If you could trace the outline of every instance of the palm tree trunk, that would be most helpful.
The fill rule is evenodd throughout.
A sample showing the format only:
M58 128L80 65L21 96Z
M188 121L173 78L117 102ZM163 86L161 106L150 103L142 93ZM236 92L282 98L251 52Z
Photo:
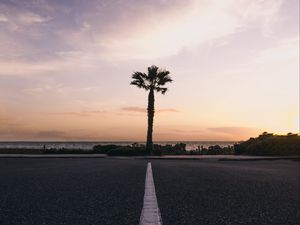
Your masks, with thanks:
M152 154L153 152L153 143L152 139L153 129L154 109L154 100L155 102L154 95L154 90L151 88L149 92L148 99L148 106L147 110L148 114L148 125L147 136L146 149L149 154Z

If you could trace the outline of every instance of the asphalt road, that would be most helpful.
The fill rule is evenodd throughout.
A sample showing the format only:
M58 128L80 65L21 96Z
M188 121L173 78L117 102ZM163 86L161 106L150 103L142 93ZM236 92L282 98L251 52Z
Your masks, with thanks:
M128 160L84 159L0 159L0 225L66 225L91 225L95 224L112 225L127 225L138 224L143 202L145 174L146 170L146 162L142 161Z
M188 225L192 224L223 225L272 225L270 224L282 225L299 224L300 219L299 184L299 162L283 161L244 161L240 162L236 161L232 162L178 161L157 161L152 163L153 171L158 202L162 216L164 225Z
M51 224L90 225L94 224L107 225L114 224L119 225L138 224L143 203L144 186L147 161L142 159L86 159L36 159L0 158L0 225L32 225ZM277 224L297 224L300 218L299 193L299 162L287 160L271 161L244 161L240 162L204 160L151 160L157 198L164 225L231 224L268 225Z

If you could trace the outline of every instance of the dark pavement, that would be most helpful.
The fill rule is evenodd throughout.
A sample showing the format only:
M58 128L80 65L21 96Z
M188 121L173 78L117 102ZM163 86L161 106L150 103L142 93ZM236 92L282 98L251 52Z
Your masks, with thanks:
M0 158L0 225L36 225L47 224L90 225L94 224L107 225L113 224L117 225L138 224L143 203L144 185L147 161L142 159L104 159L100 158L72 159L40 159ZM263 225L280 224L298 224L299 216L299 161L284 160L272 161L226 161L204 160L151 160L157 197L164 225L231 224Z
M199 161L159 161L152 162L153 172L158 202L161 212L164 225L186 225L197 224L202 225L206 224L213 225L236 225L240 224L255 225L269 225L274 224L279 225L299 224L299 203L299 162L293 162L288 160L272 161L245 161L241 162Z
M144 185L146 169L146 162L142 161L128 160L84 159L0 159L0 225L40 225L44 224L59 225L63 224L74 225L86 225L99 224L108 225L112 224L117 225L123 224L126 225L138 224L141 210L143 205Z

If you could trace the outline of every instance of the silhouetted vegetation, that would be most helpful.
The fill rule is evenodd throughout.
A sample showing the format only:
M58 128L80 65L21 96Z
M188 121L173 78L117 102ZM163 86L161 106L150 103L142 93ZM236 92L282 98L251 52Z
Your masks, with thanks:
M211 146L207 147L209 148L204 148L199 146L197 150L189 150L191 151L186 150L186 144L182 143L178 143L174 145L162 145L154 144L153 147L152 155L158 156L169 155L215 155L234 154L234 151L233 146L221 147L219 145ZM149 155L149 153L146 149L144 145L140 145L140 144L135 143L130 146L114 146L109 150L107 150L109 147L105 148L107 147L101 146L100 148L106 149L106 155L107 154L111 156L144 156ZM103 151L100 153L104 153Z
M146 148L149 154L150 154L154 153L152 137L153 131L153 122L155 109L154 105L155 99L154 95L154 91L164 94L166 93L168 89L162 86L172 81L171 77L169 76L170 72L166 70L162 70L160 69L156 66L152 65L151 67L148 67L148 72L147 74L140 72L134 72L132 76L133 81L132 79L131 85L134 85L147 91L149 91L148 100L147 114L148 116L148 124L147 135Z
M16 148L18 149L6 148L1 148L0 150L0 154L43 154L44 152L44 150L42 149L24 149Z
M106 154L110 156L145 156L149 155L145 145L137 143L133 143L132 145L123 146L110 144L111 145L96 145L90 150L78 149L56 148L27 149L0 149L0 154ZM223 147L223 148L218 145L212 146L205 148L199 146L197 150L186 150L186 144L182 143L178 143L174 145L162 145L154 144L153 147L152 155L160 156L165 155L212 155L229 154L233 154L233 146Z
M234 145L235 154L242 155L240 154L246 155L269 156L285 156L300 155L300 136L297 134L288 133L287 135L275 135L271 133L264 132L264 133L255 138L251 138L244 142Z
M154 144L151 155L161 156L166 155L234 155L232 154L241 155L273 156L289 156L300 155L300 136L297 134L288 133L287 135L275 135L271 133L264 132L264 133L255 138L250 138L249 140L230 146L222 147L218 145L214 145L207 148L200 146L193 150L186 150L186 144L182 143L178 143L174 145L162 145ZM150 154L145 145L137 143L125 146L110 144L111 145L96 145L90 150L79 149L53 148L29 149L16 149L4 148L0 149L0 154L106 154L109 156L146 156Z
M190 155L230 155L234 154L234 150L233 146L230 146L222 147L218 145L212 145L214 146L210 146L207 148L202 147L204 146L198 147L198 149L189 151Z
M116 145L112 145L112 144L110 145L97 145L93 147L93 151L98 153L99 154L107 154L109 151L117 148L121 146Z
M96 154L97 152L93 150L76 149L59 148L50 148L43 150L43 154Z
M147 155L147 153L144 145L139 145L138 143L134 143L131 145L124 146L116 145L97 145L93 147L93 150L100 154L106 154L110 156L138 156Z
M147 152L145 147L141 147L125 146L120 146L120 147L113 149L107 152L107 155L112 156L143 156L147 155Z
M179 143L174 145L159 145L155 144L153 147L154 156L155 155L183 155L188 154L188 151L186 151L186 144L182 143Z

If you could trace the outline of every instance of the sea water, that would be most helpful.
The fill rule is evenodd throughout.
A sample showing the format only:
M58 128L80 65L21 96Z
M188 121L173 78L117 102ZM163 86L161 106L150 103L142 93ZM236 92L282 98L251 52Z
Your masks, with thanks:
M54 141L48 142L50 141L43 142L41 141L37 142L25 141L17 141L15 142L0 142L0 149L6 148L13 149L40 149L45 148L49 149L53 148L60 149L64 148L67 149L75 149L90 150L96 145L105 145L112 144L124 146L128 145L132 145L134 143L145 144L145 142L125 141L116 142L102 141L74 141L70 142L58 141L59 142ZM218 145L222 147L231 146L237 142L231 141L164 141L160 142L155 142L155 144L164 145L168 144L169 145L174 145L177 143L186 143L186 150L194 150L200 147L208 148L209 146Z

